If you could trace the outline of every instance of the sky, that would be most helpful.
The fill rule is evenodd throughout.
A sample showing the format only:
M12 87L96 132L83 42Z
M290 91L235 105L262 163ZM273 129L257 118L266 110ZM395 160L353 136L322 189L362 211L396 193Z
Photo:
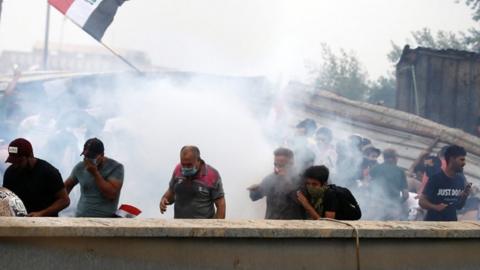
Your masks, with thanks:
M308 72L306 63L317 63L321 60L320 47L322 43L328 44L335 50L341 48L355 53L372 79L386 73L391 67L386 56L391 48L391 41L403 45L412 31L427 27L433 30L464 31L476 25L471 19L471 12L464 4L449 0L339 0L335 1L317 0L207 0L203 1L187 0L130 0L119 9L115 19L103 39L104 43L115 49L132 49L146 51L154 64L163 67L207 73L235 75L260 76L288 79L305 79ZM0 29L0 50L15 50L30 51L35 43L41 44L44 39L46 0L4 0ZM60 13L52 8L51 15L50 42L64 44L78 44L102 48L96 41L63 17Z

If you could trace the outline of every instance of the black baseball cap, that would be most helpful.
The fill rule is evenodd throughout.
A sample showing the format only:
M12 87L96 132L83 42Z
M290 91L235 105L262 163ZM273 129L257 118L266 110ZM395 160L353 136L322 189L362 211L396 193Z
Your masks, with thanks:
M8 151L9 155L6 161L4 162L13 163L18 162L21 157L33 157L33 149L31 143L27 140L23 138L17 138L10 143L8 147Z
M85 142L83 152L80 154L83 155L87 158L94 158L101 154L104 154L104 146L102 141L97 138L90 138Z

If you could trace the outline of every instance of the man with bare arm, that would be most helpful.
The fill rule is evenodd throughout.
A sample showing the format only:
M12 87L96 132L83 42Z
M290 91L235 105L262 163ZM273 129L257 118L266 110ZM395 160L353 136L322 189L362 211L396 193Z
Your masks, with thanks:
M175 167L167 190L160 200L160 210L162 214L166 211L168 205L174 204L174 218L209 219L215 218L218 219L225 219L226 207L222 182L221 178L217 170L207 164L201 159L199 147L193 146L183 146L180 152L180 163Z
M421 196L419 202L420 206L427 210L426 221L457 221L457 210L462 209L470 192L471 184L467 182L463 174L463 168L465 165L466 152L464 148L456 145L451 145L445 151L446 168L434 175L429 179Z
M124 177L124 168L122 164L104 155L104 146L102 141L97 138L91 138L85 142L83 153L84 160L80 162L74 167L70 176L64 183L69 194L75 185L80 184L81 189L81 193L76 212L76 217L115 217Z

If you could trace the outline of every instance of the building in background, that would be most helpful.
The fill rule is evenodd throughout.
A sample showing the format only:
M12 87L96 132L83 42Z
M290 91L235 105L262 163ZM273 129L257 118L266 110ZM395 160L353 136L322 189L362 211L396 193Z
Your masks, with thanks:
M400 110L418 115L453 128L458 128L471 133L475 133L476 120L480 115L480 54L465 51L451 50L437 50L421 47L413 49L406 45L396 69L397 85L396 108Z
M49 44L48 70L83 72L94 72L117 71L129 69L129 67L105 48L98 46L62 45L58 44ZM23 71L33 71L41 69L43 54L43 44L37 43L31 52L4 50L0 55L0 73L10 73L15 67ZM136 66L144 70L148 69L152 69L151 63L147 54L141 51L131 50L119 50L118 53Z

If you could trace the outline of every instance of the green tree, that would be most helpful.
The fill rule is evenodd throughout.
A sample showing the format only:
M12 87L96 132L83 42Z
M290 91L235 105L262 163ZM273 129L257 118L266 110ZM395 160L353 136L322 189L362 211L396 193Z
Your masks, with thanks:
M336 55L328 45L322 44L321 48L322 56L322 60L320 65L311 69L311 72L314 78L314 87L316 91L321 91L323 90L330 91L353 100L365 100L369 90L368 79L368 74L356 56L353 52L347 52L341 48Z
M407 39L406 43L413 47L417 46L438 49L451 49L471 51L480 53L480 30L475 28L471 28L464 32L461 31L456 33L444 31L439 31L433 34L429 28L424 28L418 31L414 31L411 33L413 39ZM480 20L480 0L465 0L463 1L457 0L454 2L458 3L463 2L473 11L472 15L472 19L478 23ZM396 44L392 42L392 51L388 54L388 58L394 63L398 61L402 52L402 48Z
M387 75L385 76L380 76L375 82L371 83L368 95L368 102L375 104L384 105L393 108L395 107L396 97L396 78L392 75Z
M469 46L472 51L476 52L480 52L480 30L479 30L475 28L469 28L463 40L463 42ZM477 22L479 22L480 20L480 0L465 0L464 3L473 11L472 15L472 19ZM456 3L461 2L457 0Z
M445 49L468 50L473 50L473 46L466 42L467 34L462 32L456 33L444 31L440 31L433 33L429 28L423 28L423 29L411 32L412 39L408 38L405 43L410 45L410 47L424 47L436 49ZM392 41L392 49L387 56L389 60L393 63L397 63L400 58L403 48L402 46L398 45Z
M322 43L322 61L320 66L312 69L313 74L315 79L314 84L316 90L327 90L348 98L355 100L367 101L371 103L384 105L390 107L395 107L396 89L396 80L393 65L386 75L380 77L374 81L368 80L368 74L354 53L340 49L338 53L334 53L328 45ZM406 43L414 47L418 46L439 49L473 50L473 45L466 42L468 35L461 32L457 33L442 31L434 33L429 28L424 28L420 30L411 32L411 38L407 39ZM392 63L396 64L400 58L403 48L404 47L392 42L392 49L387 56Z
M369 81L367 72L362 66L360 62L353 52L348 53L342 49L336 55L327 44L322 44L322 61L320 66L311 69L315 79L314 86L317 91L324 90L330 91L351 99L366 101L391 107L395 107L396 89L396 81L394 68L388 71L386 75L380 77L374 81ZM411 37L407 39L405 44L409 44L412 47L424 47L436 49L453 49L480 52L480 30L472 28L465 32L456 32L442 31L432 32L429 28L425 28L411 32ZM395 65L399 60L403 49L403 45L399 45L391 41L392 48L386 57ZM480 21L480 0L462 0L473 12L472 19L476 21ZM456 0L457 3L462 1Z
M472 19L475 21L480 21L480 0L464 0L465 4L473 10ZM460 2L461 1L457 0L456 3Z
M395 94L396 84L393 72L387 76L382 76L375 81L369 81L367 72L357 57L354 52L348 52L341 48L336 54L327 44L322 44L321 48L322 56L320 65L315 66L310 69L314 79L314 87L316 91L329 91L353 100L361 101L365 101L376 104L380 104L391 107L395 107Z

